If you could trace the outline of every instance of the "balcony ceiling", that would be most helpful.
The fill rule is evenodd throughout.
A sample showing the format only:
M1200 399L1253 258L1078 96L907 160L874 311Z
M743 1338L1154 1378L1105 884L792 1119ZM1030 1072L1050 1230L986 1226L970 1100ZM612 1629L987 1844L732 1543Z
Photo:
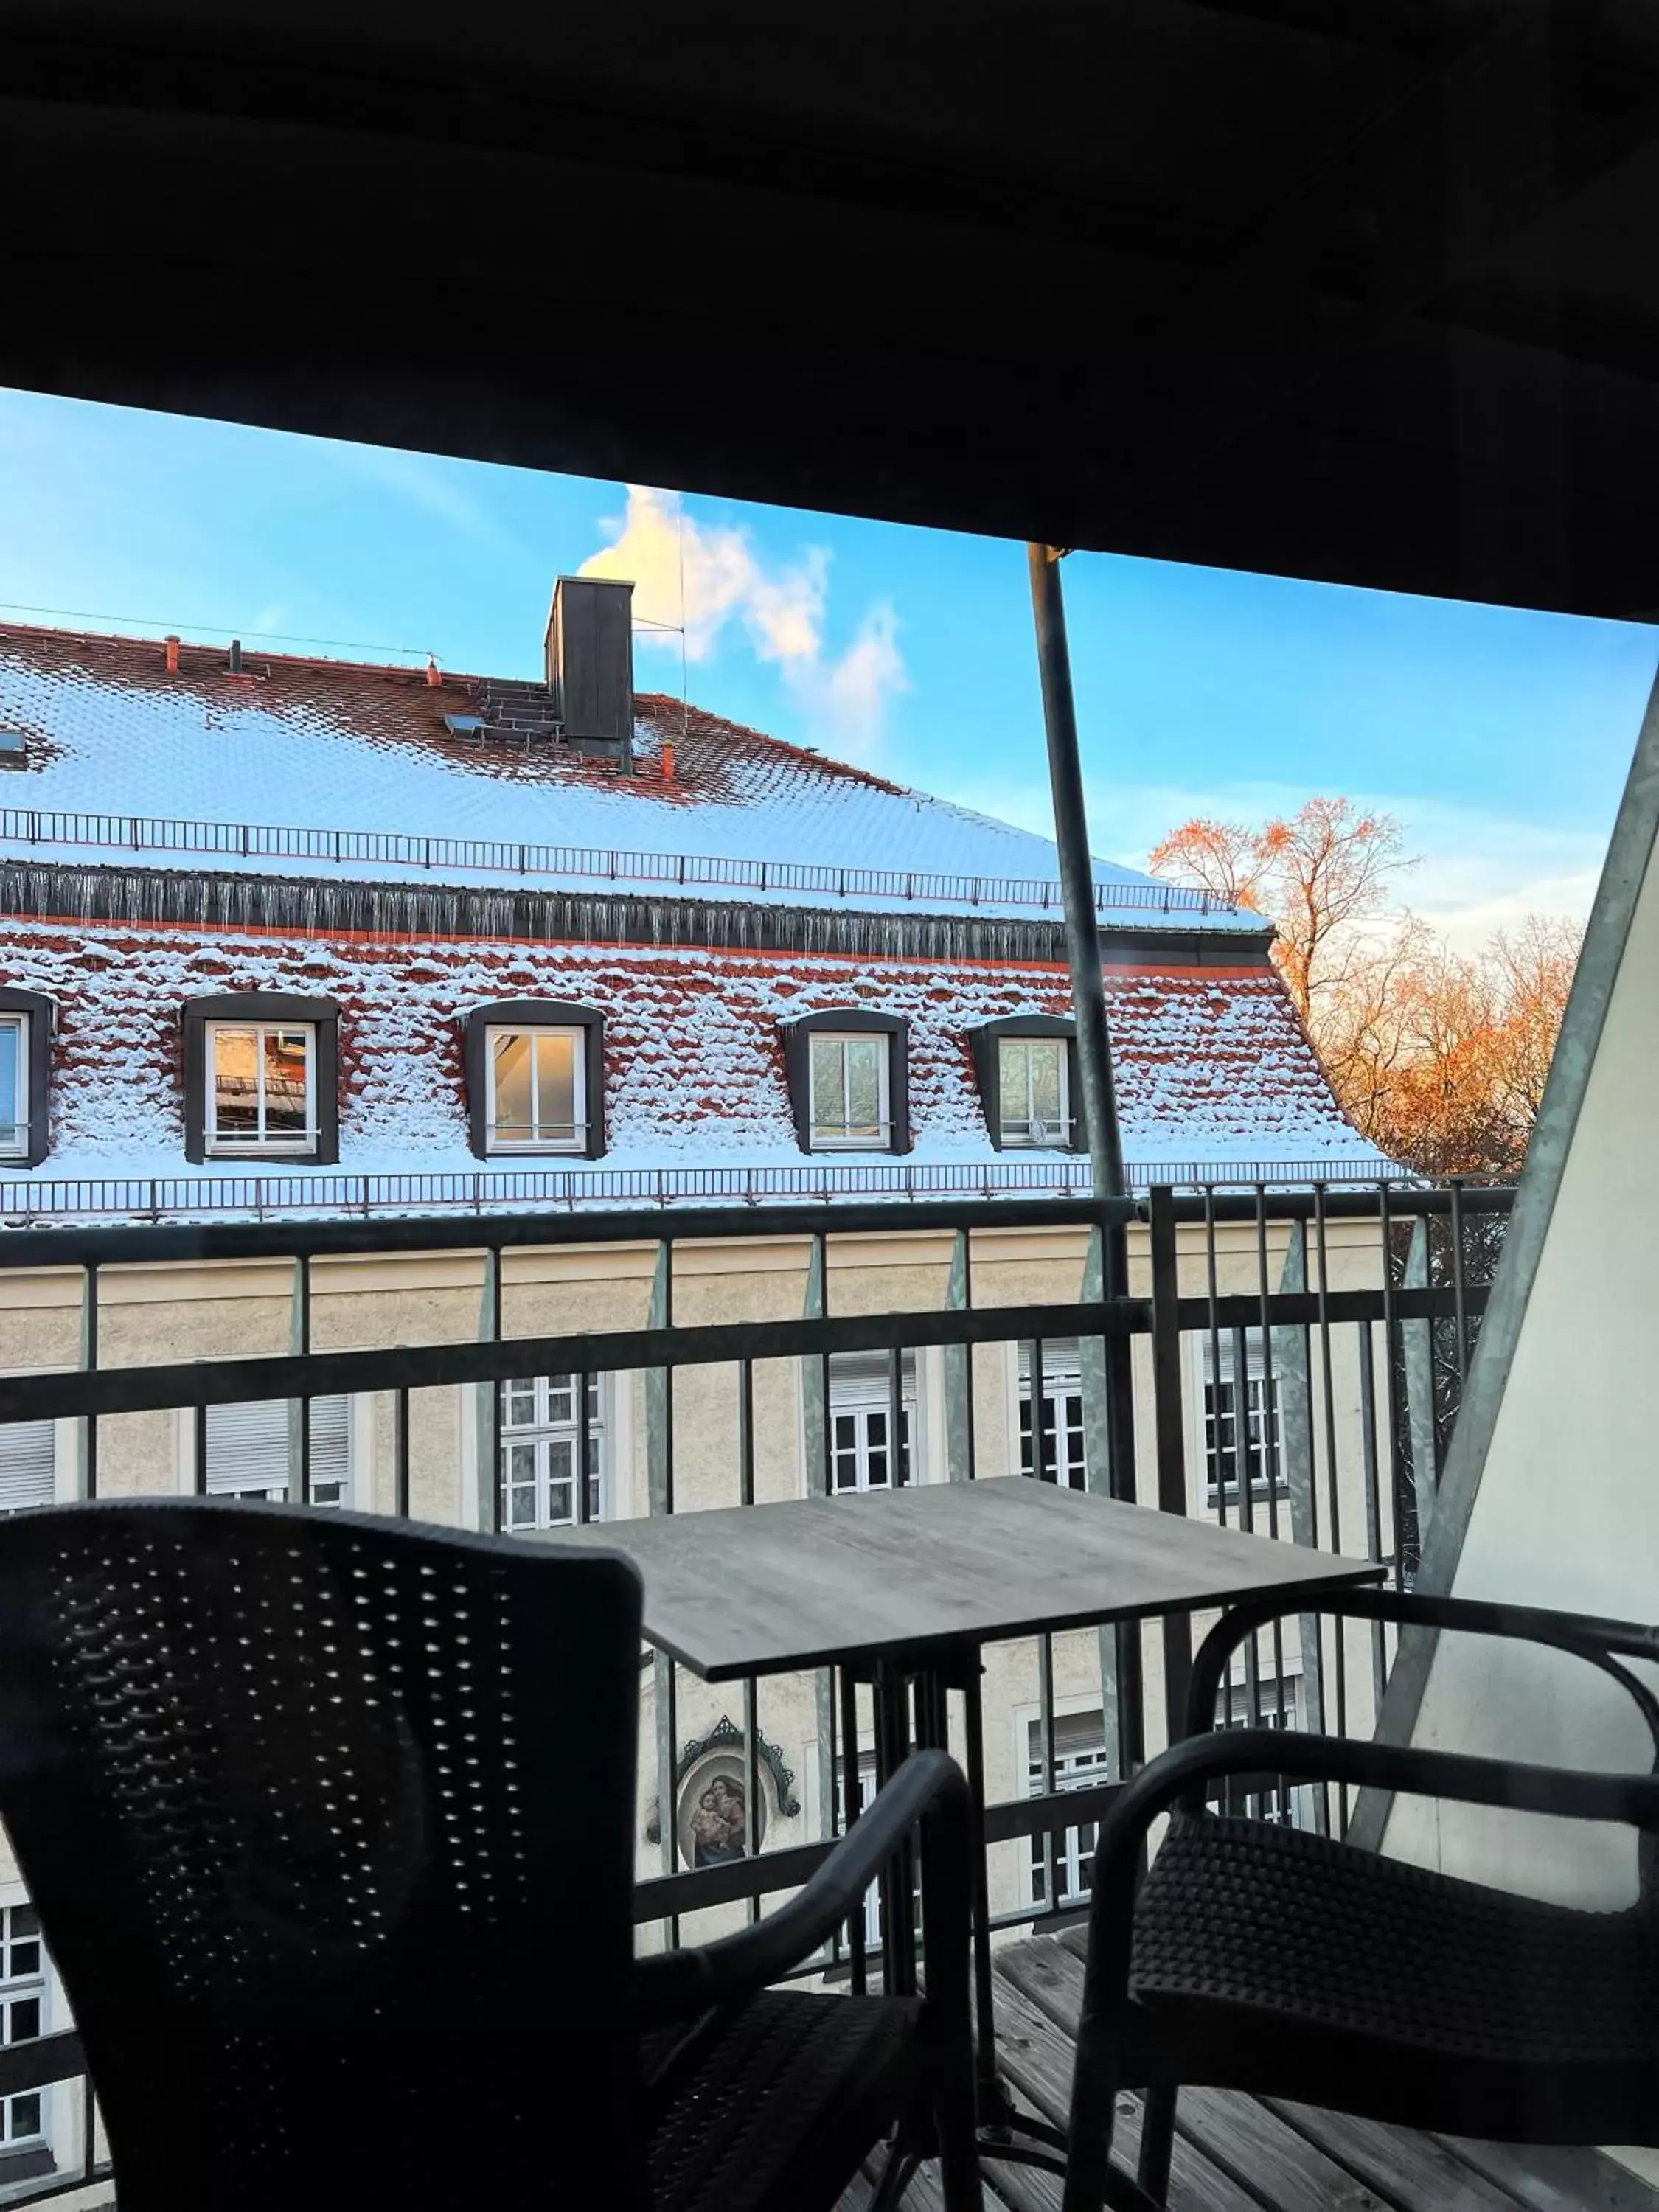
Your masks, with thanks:
M0 381L78 396L924 524L1411 590L1629 616L1659 611L1659 20L1648 0L861 0L571 7L554 0L63 0L30 8L0 0L0 171L9 216Z

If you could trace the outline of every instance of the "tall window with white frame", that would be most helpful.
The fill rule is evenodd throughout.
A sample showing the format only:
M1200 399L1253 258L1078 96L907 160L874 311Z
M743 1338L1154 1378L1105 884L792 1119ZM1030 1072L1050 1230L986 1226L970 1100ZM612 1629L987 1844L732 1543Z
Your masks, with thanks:
M1272 1492L1284 1492L1286 1482L1279 1374L1268 1377L1261 1330L1231 1332L1220 1337L1220 1371L1217 1371L1215 1339L1204 1337L1204 1448L1207 1502L1213 1507L1241 1502L1241 1481L1248 1481L1252 1499L1267 1498Z
M46 1963L38 1917L32 1905L20 1903L0 1908L0 2048L34 2040L43 2033L46 1986ZM44 2094L38 2089L0 2098L0 2189L14 2176L7 2172L27 2154L45 2146Z
M1097 1711L1055 1716L1053 1720L1053 1786L1055 1792L1076 1791L1109 1779L1102 1714ZM1054 1906L1061 1908L1086 1902L1090 1894L1099 1823L1092 1820L1070 1826L1055 1837L1053 1848ZM1041 1722L1034 1719L1028 1723L1027 1794L1040 1796L1045 1789ZM1030 1875L1032 1902L1049 1905L1048 1857L1041 1835L1030 1838Z
M913 1480L916 1395L916 1370L914 1353L903 1353L900 1364L900 1399L897 1450L894 1450L891 1371L886 1353L832 1354L830 1360L829 1413L830 1439L830 1486L835 1494L903 1487Z
M490 1152L585 1152L587 1146L586 1034L581 1028L490 1026L485 1035L485 1063L487 1073L486 1148Z
M519 1533L606 1518L609 1462L609 1425L605 1418L605 1377L568 1374L510 1379L501 1384L500 1528L505 1533ZM585 1425L586 1435L585 1513L575 1480Z
M24 1159L28 1154L30 1133L28 1015L22 1013L0 1014L0 1161Z
M892 1140L891 1095L891 1038L886 1032L817 1032L810 1037L810 1140L812 1149L885 1149Z
M1001 1141L1005 1147L1069 1148L1073 1141L1067 1043L1064 1038L1003 1036L998 1045L998 1092Z
M1075 1340L1058 1340L1043 1344L1041 1397L1031 1388L1031 1346L1021 1346L1019 1352L1020 1472L1078 1490L1087 1486L1080 1352Z
M206 1149L216 1156L276 1155L312 1152L317 1143L315 1027L313 1024L252 1021L212 1021L206 1024L208 1078Z

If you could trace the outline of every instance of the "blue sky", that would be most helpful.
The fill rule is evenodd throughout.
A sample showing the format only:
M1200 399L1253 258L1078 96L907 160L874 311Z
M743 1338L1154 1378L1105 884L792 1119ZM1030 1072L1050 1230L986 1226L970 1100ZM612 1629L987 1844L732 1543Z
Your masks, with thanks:
M0 396L0 615L93 627L334 641L353 659L419 654L471 672L535 674L551 578L591 560L638 579L637 614L686 629L686 678L699 704L1036 828L1048 829L1042 732L1023 547L1006 543L506 469L11 393ZM1255 819L1317 791L1341 791L1400 814L1420 863L1401 894L1466 944L1528 909L1581 914L1589 903L1659 648L1649 629L1079 553L1066 562L1065 581L1095 850L1135 865L1163 832L1194 811ZM641 687L679 690L681 638L641 635L636 667Z

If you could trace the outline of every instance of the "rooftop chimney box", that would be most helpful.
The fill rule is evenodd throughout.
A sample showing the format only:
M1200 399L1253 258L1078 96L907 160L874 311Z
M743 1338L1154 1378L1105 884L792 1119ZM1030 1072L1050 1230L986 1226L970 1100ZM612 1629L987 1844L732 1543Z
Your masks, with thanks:
M631 581L561 575L556 582L545 638L546 674L567 742L616 753L626 769L631 762L634 711Z

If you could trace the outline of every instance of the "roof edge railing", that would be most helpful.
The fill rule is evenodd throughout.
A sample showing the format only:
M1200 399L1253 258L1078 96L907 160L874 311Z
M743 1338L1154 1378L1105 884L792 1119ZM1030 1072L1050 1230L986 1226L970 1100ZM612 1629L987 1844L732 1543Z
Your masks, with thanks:
M0 842L37 848L48 846L125 853L155 852L243 860L293 860L328 866L356 861L433 872L473 871L523 878L576 878L770 892L811 891L850 899L863 897L957 905L1030 908L1060 915L1060 884L1036 878L892 870L492 840L7 807L0 810ZM1237 911L1211 894L1181 885L1103 880L1095 884L1098 910L1224 916Z
M222 1176L40 1178L29 1174L0 1178L0 1224L4 1227L115 1218L154 1222L185 1218L276 1219L325 1216L368 1218L531 1207L573 1213L599 1206L760 1206L775 1200L830 1204L863 1198L915 1202L937 1199L1083 1199L1090 1193L1087 1160L1069 1156L1064 1162L900 1165L554 1170L468 1173L361 1175L294 1172ZM1128 1167L1130 1187L1139 1193L1162 1183L1185 1190L1328 1186L1411 1185L1421 1180L1386 1164L1304 1161L1285 1163L1188 1164Z

